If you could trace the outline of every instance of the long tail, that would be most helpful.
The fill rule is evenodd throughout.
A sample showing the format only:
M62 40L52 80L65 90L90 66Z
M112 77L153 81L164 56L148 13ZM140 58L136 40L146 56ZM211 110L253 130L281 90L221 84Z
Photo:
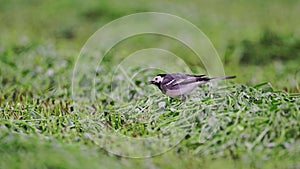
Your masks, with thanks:
M237 77L235 76L226 76L224 77L220 77L210 78L209 82L210 81L220 80L233 79Z
M211 78L204 76L200 75L202 76L197 76L196 75L197 79L196 81L200 84L202 84L212 81L223 80L236 78L236 76L232 76L218 77Z

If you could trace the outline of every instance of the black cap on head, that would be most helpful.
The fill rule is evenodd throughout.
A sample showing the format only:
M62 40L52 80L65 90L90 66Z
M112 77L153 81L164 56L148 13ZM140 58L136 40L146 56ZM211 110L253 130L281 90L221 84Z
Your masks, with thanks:
M165 77L167 75L165 74L158 74L157 76Z

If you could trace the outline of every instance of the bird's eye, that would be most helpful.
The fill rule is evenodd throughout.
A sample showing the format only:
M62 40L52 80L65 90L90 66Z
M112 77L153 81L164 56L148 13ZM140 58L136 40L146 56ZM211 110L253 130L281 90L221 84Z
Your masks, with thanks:
M159 79L156 77L155 80L156 81Z

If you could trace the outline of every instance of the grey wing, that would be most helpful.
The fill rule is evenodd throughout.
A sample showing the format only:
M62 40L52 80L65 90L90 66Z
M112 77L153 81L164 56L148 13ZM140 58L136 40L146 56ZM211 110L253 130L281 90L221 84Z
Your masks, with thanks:
M165 84L174 85L182 85L198 82L206 82L210 80L212 80L204 75L198 75L182 74L171 74L168 76L172 77L167 79L173 79L173 81L168 80Z
M176 84L180 83L188 78L188 76L184 74L167 74L164 78L162 82L162 85L173 86L171 85L176 85Z
M180 74L169 74L165 76L163 81L162 84L167 88L171 90L180 89L178 88L182 85L184 85L197 82L204 82L204 83L210 80L210 78L206 77L204 76L206 75L198 75Z
M164 78L161 84L161 88L164 94L168 90L174 90L179 89L180 85L178 85L178 82L185 81L183 80L187 78L188 77L184 74L167 74Z

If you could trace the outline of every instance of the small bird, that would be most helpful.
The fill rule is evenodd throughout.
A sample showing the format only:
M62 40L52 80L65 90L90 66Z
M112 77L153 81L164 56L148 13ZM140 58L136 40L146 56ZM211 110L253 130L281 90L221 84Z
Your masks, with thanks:
M196 75L184 74L174 73L172 74L159 74L154 77L150 82L150 84L153 84L157 86L162 92L163 93L173 98L181 98L182 102L186 100L186 95L193 91L195 88L202 84L204 84L211 81L221 80L237 78L234 76L218 77L210 78L204 75Z

